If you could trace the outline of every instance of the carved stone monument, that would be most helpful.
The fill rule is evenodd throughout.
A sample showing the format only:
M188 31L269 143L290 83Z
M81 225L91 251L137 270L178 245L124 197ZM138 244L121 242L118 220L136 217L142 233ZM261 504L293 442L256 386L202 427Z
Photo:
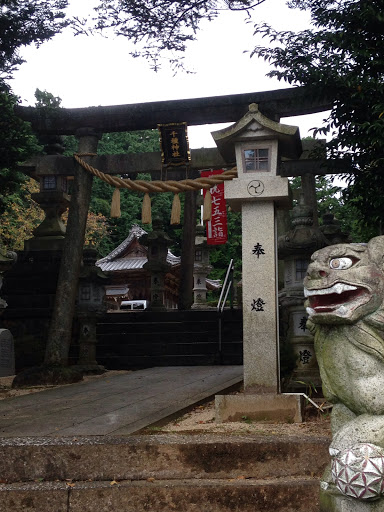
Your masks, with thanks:
M300 402L297 396L280 394L278 337L276 221L275 211L278 206L288 208L291 204L288 180L279 176L280 157L297 158L302 150L298 127L280 124L264 116L259 110L257 104L251 104L248 113L234 125L212 134L219 150L228 163L236 160L239 177L225 184L225 197L232 209L242 212L242 261L244 382L245 394L240 403L238 397L233 397L233 403L229 405L230 397L216 398L217 416L223 420L231 418L235 419L245 415L256 420L276 420L297 421L300 417Z
M314 335L317 358L319 363L325 397L334 404L331 420L333 438L330 448L331 464L324 474L321 486L321 511L365 512L384 511L384 291L384 236L373 238L368 244L339 244L316 251L308 268L308 275L304 281L306 296L308 300L308 326Z
M94 248L88 247L83 250L83 262L79 278L79 286L77 302L77 318L79 325L78 333L79 351L78 367L86 374L99 374L105 371L104 367L98 364L96 358L96 352L97 338L96 334L97 318L106 312L105 287L107 276L102 270L95 265L97 260L97 252Z

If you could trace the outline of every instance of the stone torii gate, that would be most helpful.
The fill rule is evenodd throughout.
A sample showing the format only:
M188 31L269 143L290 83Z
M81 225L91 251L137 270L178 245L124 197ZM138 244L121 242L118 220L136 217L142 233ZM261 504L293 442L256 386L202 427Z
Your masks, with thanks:
M190 125L237 121L247 112L249 104L257 103L261 112L276 121L284 117L320 112L330 108L331 104L328 98L313 99L306 88L296 88L228 96L159 102L129 105L46 111L29 107L17 107L17 114L30 123L36 132L54 143L56 136L74 134L79 138L78 153L96 153L100 133L140 130L157 128L157 124L183 121ZM77 278L81 263L86 220L90 198L92 177L71 158L53 154L35 158L21 166L25 173L36 176L62 175L74 177L73 193L71 198L66 236L64 242L60 271L45 363L66 365L76 298ZM132 178L139 172L150 172L153 178L159 177L161 166L160 152L141 155L88 156L83 158L101 171L128 175ZM187 193L187 211L183 229L190 234L184 238L182 257L185 277L182 293L192 290L193 248L188 246L188 239L193 245L195 224L193 193ZM216 148L206 150L191 150L191 168L192 178L198 175L198 170L204 168L219 168L227 164ZM319 174L318 165L316 171L309 163L310 173ZM302 166L299 161L294 163L296 167Z

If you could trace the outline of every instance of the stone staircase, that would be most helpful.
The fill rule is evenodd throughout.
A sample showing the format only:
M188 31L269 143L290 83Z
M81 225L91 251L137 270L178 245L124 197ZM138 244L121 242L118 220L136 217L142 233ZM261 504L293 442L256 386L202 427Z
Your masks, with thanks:
M221 319L221 343L220 339L219 316L216 310L166 311L162 312L140 311L109 313L98 320L97 331L97 361L109 369L120 369L141 368L159 366L196 366L220 364L232 365L242 364L242 310L224 310Z
M129 436L121 438L108 437L74 438L10 438L0 440L0 512L7 512L142 512L318 512L319 477L328 461L328 438L293 437L286 438L249 435L191 435L163 434Z

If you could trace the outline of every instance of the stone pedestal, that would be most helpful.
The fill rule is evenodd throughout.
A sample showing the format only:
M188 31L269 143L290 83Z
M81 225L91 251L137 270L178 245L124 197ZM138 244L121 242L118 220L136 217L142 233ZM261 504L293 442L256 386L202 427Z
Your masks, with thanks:
M161 262L152 261L145 264L144 267L151 272L151 298L149 310L166 311L165 302L165 273L169 270L170 266Z
M215 400L215 418L218 423L234 421L242 421L246 416L250 421L267 422L286 422L290 423L302 421L302 412L304 409L304 402L302 396L294 394L254 394L250 395L216 395Z
M80 312L77 316L79 327L79 334L78 338L79 346L79 356L77 365L83 373L94 374L99 374L104 372L105 368L97 363L96 356L96 350L97 340L96 336L97 318L97 313L87 312Z
M45 250L62 250L66 231L65 227L61 219L61 215L67 210L70 202L70 198L65 192L54 190L56 191L45 191L32 194L32 198L44 211L45 217L42 223L34 229L32 238L24 242L24 246L26 251Z

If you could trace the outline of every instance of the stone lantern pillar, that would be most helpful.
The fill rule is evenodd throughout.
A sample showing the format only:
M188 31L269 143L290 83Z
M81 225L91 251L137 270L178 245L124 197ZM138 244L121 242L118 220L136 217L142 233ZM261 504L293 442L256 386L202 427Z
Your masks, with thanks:
M96 358L96 333L97 317L106 312L105 289L105 283L107 276L95 264L97 260L97 251L92 248L86 248L83 252L83 265L80 270L78 296L77 303L77 315L79 332L78 336L79 348L79 353L78 366L80 366L83 373L104 373L104 366L98 365Z
M296 395L280 395L277 289L277 254L275 209L279 206L289 208L291 204L288 180L279 176L280 157L298 158L302 151L299 128L278 123L267 118L258 109L258 105L251 103L249 110L242 119L228 128L212 133L219 150L227 162L232 162L236 159L238 178L225 183L225 197L232 209L242 212L242 262L244 385L245 395L240 399L227 397L216 402L219 419L223 420L227 417L240 418L243 414L254 420L260 419L301 421L300 400Z
M65 170L53 168L50 164L50 156L64 153L64 147L62 137L58 136L51 136L47 137L41 137L40 142L44 145L44 149L47 154L44 164L37 167L36 174L40 183L40 191L31 195L32 199L41 207L45 214L45 217L42 223L33 230L33 238L25 241L25 251L51 251L62 250L66 229L61 219L62 214L67 210L70 202L70 197L68 194L68 182L65 174Z
M350 242L350 238L349 234L343 231L339 220L336 219L332 213L327 213L322 216L323 223L319 228L326 238L328 242L328 245L331 245Z
M194 294L194 302L192 306L193 309L203 309L207 308L207 291L206 280L213 267L209 263L209 248L207 243L207 239L205 235L205 229L203 225L196 226L195 248L194 269L194 286L193 290Z
M313 252L326 246L329 243L319 228L313 226L313 210L305 204L302 197L299 203L292 211L292 229L278 239L278 258L284 260L284 286L279 295L279 299L282 309L282 316L286 333L285 342L291 344L296 358L296 366L288 389L299 389L310 385L321 386L320 376L315 354L313 337L306 328L307 314L304 305L303 281Z
M148 260L143 267L145 269L149 271L151 275L151 300L149 310L165 310L165 276L170 268L170 264L167 261L168 247L171 241L169 237L163 229L162 221L159 219L153 219L153 231L140 237L140 243L148 247Z

